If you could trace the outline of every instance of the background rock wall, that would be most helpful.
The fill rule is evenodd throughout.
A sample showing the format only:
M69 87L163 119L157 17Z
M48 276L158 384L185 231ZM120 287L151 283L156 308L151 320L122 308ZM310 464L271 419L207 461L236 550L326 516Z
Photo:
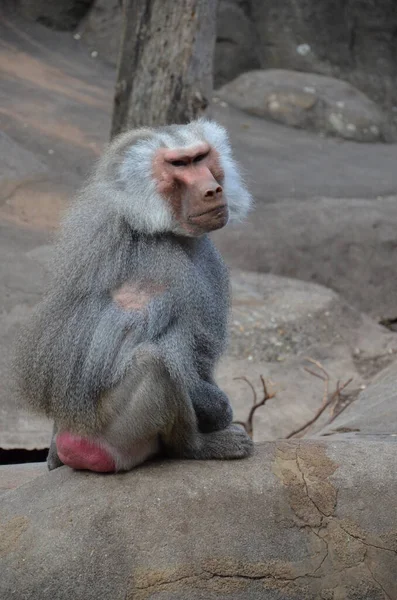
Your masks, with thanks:
M243 72L259 68L278 68L317 73L346 80L397 116L397 9L395 0L219 0L214 80L217 88ZM117 56L121 14L121 0L64 0L53 2L46 0L18 0L19 9L27 16L56 29L73 29L77 26L81 29L86 42L101 54L102 58L113 64L117 62Z

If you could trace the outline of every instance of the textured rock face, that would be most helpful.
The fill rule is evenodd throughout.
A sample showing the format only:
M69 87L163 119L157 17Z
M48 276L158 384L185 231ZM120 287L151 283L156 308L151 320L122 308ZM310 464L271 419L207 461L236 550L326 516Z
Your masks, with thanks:
M251 0L252 17L259 37L258 52L262 68L286 68L302 71L314 72L347 80L374 99L391 107L397 100L396 86L397 68L395 57L396 47L395 31L397 24L397 13L394 0L299 0Z
M397 364L395 360L390 366L379 373L374 379L373 383L361 393L358 399L354 402L341 414L335 420L332 424L320 429L315 436L332 436L332 439L347 439L397 441L397 384Z
M218 7L217 24L217 35L214 60L214 81L215 87L219 87L245 71L261 67L257 54L258 42L256 30L248 12L247 2L232 0L220 0Z
M25 463L27 464L22 464L0 465L0 495L15 489L42 475L45 475L49 472L45 463Z
M26 17L36 21L48 27L59 30L73 30L84 16L89 9L93 0L58 0L54 1L42 0L17 0L16 3L21 13Z
M253 394L246 382L236 378L246 377L252 383L260 399L263 393L260 378L262 374L270 388L276 392L276 397L255 413L254 440L261 441L282 438L311 419L321 405L323 394L323 383L316 377L306 372L304 368L316 368L308 361L308 357L321 363L329 375L329 389L331 394L335 390L338 380L342 383L352 379L346 391L350 398L356 397L361 386L368 384L376 373L396 359L397 347L397 335L388 331L354 309L329 289L314 284L272 275L233 271L232 276L233 299L228 353L221 362L217 371L217 380L231 400L236 420L246 420L253 401ZM326 411L317 425L318 430L331 418L330 411Z
M93 6L81 28L83 39L87 44L91 48L99 53L101 59L116 66L118 57L122 19L122 14L119 0L96 0Z
M311 348L321 346L329 348L333 345L345 345L352 353L355 348L359 350L358 354L384 354L388 343L397 342L397 335L390 332L350 306L333 291L319 285L269 274L233 271L231 275L232 289L232 313L230 323L230 332L229 355L235 358L248 358L271 362L281 362L290 356L306 354Z
M232 266L237 268L276 273L308 281L315 281L332 288L340 293L353 305L377 318L395 316L395 267L397 256L395 234L397 223L397 206L396 197L367 199L363 198L333 198L320 197L298 200L292 198L270 203L258 203L254 215L237 229L226 229L215 235L217 244Z
M222 85L244 71L259 68L279 68L313 72L346 80L392 111L397 104L397 68L395 59L397 16L394 0L244 0L221 0L219 5L214 75L216 86ZM96 0L84 25L81 20L92 2L88 0L58 0L52 3L45 0L19 0L18 4L24 15L59 29L71 29L80 22L88 44L99 51L105 60L116 64L121 14L119 0Z
M395 510L396 485L395 472L397 444L359 443L281 442L258 446L254 458L232 462L166 462L149 465L125 475L105 476L73 471L64 467L1 496L0 577L0 597L6 599L57 600L146 600L150 599L185 600L261 600L339 598L346 600L381 600L397 597L397 524Z
M231 104L251 114L270 119L290 126L312 130L361 142L386 141L388 137L385 118L375 103L349 84L330 77L284 70L271 69L264 71L253 71L243 74L221 88L218 95Z

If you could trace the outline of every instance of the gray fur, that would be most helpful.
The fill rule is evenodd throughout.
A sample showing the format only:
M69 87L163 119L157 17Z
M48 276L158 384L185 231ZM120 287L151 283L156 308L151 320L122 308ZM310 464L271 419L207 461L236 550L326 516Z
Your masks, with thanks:
M172 148L173 130L171 126L158 134L153 129L123 134L112 143L65 221L55 255L53 276L48 292L22 333L17 349L16 372L20 392L34 410L44 413L64 429L87 435L102 435L111 429L119 416L124 422L126 413L133 414L133 419L127 419L132 437L136 435L144 416L135 409L138 404L156 421L156 410L169 410L169 415L160 415L163 430L158 431L171 447L178 434L163 433L182 411L185 415L185 446L188 438L195 449L203 446L191 406L195 409L200 431L217 433L231 424L232 412L228 400L212 379L214 368L225 347L229 301L229 284L227 270L219 254L208 237L191 238L174 235L176 225L165 200L156 192L151 173L151 161L155 149L166 144ZM251 199L234 167L224 130L204 120L177 128L179 146L181 137L186 140L186 145L205 140L226 148L221 156L225 173L224 187L227 201L229 184L233 212L237 213L237 196L240 190L244 213ZM133 310L125 311L114 302L111 292L127 281L142 284L149 280L157 283L163 291L151 299L145 311ZM231 458L225 439L244 445L246 455L250 446L244 432L228 429L212 439L216 447L215 457L201 451L200 457ZM134 386L134 367L137 356L151 356L146 385L163 399L157 409L155 399ZM128 403L116 399L128 382ZM197 457L197 452L185 450L176 454ZM175 399L166 401L165 389L171 390ZM53 443L51 463L57 466ZM164 372L170 378L166 386Z

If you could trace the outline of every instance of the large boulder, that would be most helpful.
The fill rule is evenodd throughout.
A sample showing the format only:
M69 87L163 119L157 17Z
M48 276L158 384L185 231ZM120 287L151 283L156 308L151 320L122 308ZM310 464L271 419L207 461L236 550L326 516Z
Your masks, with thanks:
M334 292L321 286L273 275L234 271L232 275L233 301L230 322L230 341L228 351L219 366L217 375L220 386L229 394L237 420L246 419L252 400L251 392L241 380L235 381L234 377L248 377L260 394L260 375L264 376L277 392L277 397L257 414L254 440L261 441L283 437L310 418L321 402L322 386L318 379L305 372L304 367L310 366L306 357L320 361L329 374L331 386L335 386L338 379L353 379L349 392L354 392L369 381L373 375L393 360L397 352L397 334L388 331L350 306ZM45 418L28 414L17 401L9 367L10 349L22 323L40 297L45 284L51 247L46 245L28 249L37 238L26 236L24 248L10 240L9 229L4 234L4 255L10 257L0 269L0 282L5 279L9 280L10 291L3 304L3 314L0 320L0 330L3 334L0 346L0 370L4 384L0 393L0 448L10 449L15 448L38 449L48 447L51 433L51 423ZM25 283L19 283L22 276Z
M220 0L218 7L217 22L217 29L214 62L214 81L215 87L219 87L245 71L261 67L257 54L258 47L256 29L247 9L247 3L243 0Z
M337 0L251 0L244 2L237 0L227 0L238 10L243 10L253 28L242 27L238 42L232 35L236 50L234 60L243 53L247 63L240 62L243 68L236 73L237 60L223 63L222 79L215 79L217 86L231 80L239 73L260 67L266 69L289 69L302 72L316 73L347 81L368 95L371 99L387 108L397 122L397 87L397 74L395 58L395 31L397 24L397 16L394 0L368 0L364 2ZM220 10L218 21L218 35L220 39L229 17ZM250 49L251 40L255 40L255 51L253 55ZM215 61L215 75L219 65ZM218 43L221 50L221 39Z
M38 22L50 28L63 31L66 30L73 30L88 11L93 0L57 0L53 2L46 0L17 0L16 4L23 16Z
M79 28L79 32L86 44L94 51L98 52L100 58L105 61L113 65L117 64L121 33L122 17L121 4L120 0L95 0L87 17L81 24Z
M354 398L360 389L373 379L374 375L397 358L397 335L388 331L350 306L334 292L322 286L273 275L234 271L232 275L233 302L230 323L230 341L227 356L222 360L217 372L218 382L230 397L236 420L246 420L253 401L253 394L243 376L253 385L259 400L263 395L260 378L261 374L276 396L255 413L254 440L261 441L282 438L311 419L322 403L324 386L321 380L306 371L307 367L321 376L322 372L307 359L316 360L326 371L329 377L329 393L335 391L338 380L342 383L352 379L345 392L348 398ZM320 423L325 424L330 417L328 410Z
M371 356L382 355L397 344L397 335L392 333L352 307L335 292L320 285L270 274L247 272L236 270L231 272L232 294L232 312L230 322L230 331L229 356L269 362L284 361L290 356L305 355L314 347L329 348L333 345L344 345L358 357L365 356L366 360Z
M391 108L397 104L397 73L395 57L395 33L397 25L397 13L394 0L368 0L364 2L352 0L273 0L250 0L251 15L259 38L258 53L262 68L285 68L300 71L307 71L340 78L348 81L370 96L373 100L383 103Z
M397 215L395 197L382 197L397 189L397 145L354 143L292 129L219 105L214 109L214 117L228 128L236 154L246 169L248 182L257 199L257 207L246 224L223 230L216 236L230 265L250 270L263 270L322 283L339 291L357 308L370 311L375 316L395 317L396 280L395 276ZM35 23L7 18L0 25L1 35L8 43L0 48L1 65L6 74L3 84L4 138L1 184L0 283L4 292L0 299L1 314L0 371L3 380L0 392L0 448L43 448L48 445L51 423L19 411L4 379L12 341L20 324L41 295L45 279L43 268L48 252L48 228L57 225L59 213L107 140L114 72L100 61L94 61L70 34L51 31ZM333 381L355 377L348 391L364 384L392 358L385 331L370 326L325 289L270 278L257 285L249 274L239 274L233 290L240 305L234 307L230 355L220 367L219 380L232 399L238 418L245 418L252 399L246 383L232 380L235 375L247 375L260 389L259 374L274 381L278 397L258 414L257 439L272 439L284 435L311 416L322 400L322 382L303 371L306 353L324 363ZM373 346L356 357L352 352L360 331ZM68 194L55 181L59 176L71 188ZM338 319L347 326L345 330L338 328ZM332 306L331 317L324 314Z
M236 228L226 229L216 234L215 238L219 247L233 267L280 274L323 284L339 292L354 306L373 315L377 319L396 316L396 276L397 247L396 240L397 216L397 196L370 199L360 198L332 198L322 197L297 200L293 198L270 203L258 203L254 213L247 222Z
M244 71L259 68L278 68L312 72L346 80L389 109L396 116L394 109L397 104L395 50L395 33L397 22L394 0L369 0L365 2L338 0L221 0L219 4L214 72L216 85L221 85ZM78 26L90 47L98 50L105 60L115 64L117 59L117 49L120 36L121 4L118 0L61 0L52 3L47 0L19 0L16 4L25 16L55 29L71 29ZM91 11L86 19L85 15L91 6Z
M156 600L255 600L308 599L380 600L397 597L397 521L395 507L397 484L395 476L397 444L372 442L356 443L307 441L303 442L279 442L257 446L254 457L246 460L229 462L172 461L149 464L127 474L104 476L61 468L5 494L0 499L0 598L25 598L32 600Z
M284 70L269 69L252 71L243 74L224 86L218 91L218 95L231 104L251 114L270 119L290 126L312 130L361 142L385 141L389 139L385 116L374 102L350 84L330 77Z

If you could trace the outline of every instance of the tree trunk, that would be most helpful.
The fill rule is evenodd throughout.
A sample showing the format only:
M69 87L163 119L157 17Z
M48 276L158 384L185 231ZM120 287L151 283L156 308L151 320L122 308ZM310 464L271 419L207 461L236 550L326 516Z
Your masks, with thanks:
M126 129L142 126L156 126L174 123L185 123L201 115L208 105L212 91L212 71L215 36L217 0L124 0L123 5L124 14L112 126L112 136Z

